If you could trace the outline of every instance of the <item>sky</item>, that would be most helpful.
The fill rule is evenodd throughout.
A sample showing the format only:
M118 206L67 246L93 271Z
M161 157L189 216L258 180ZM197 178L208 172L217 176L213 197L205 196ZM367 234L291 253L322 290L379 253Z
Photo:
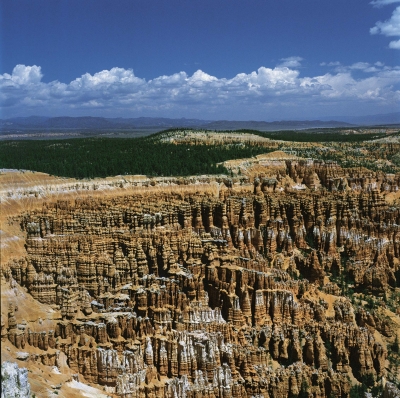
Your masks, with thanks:
M55 116L156 117L243 120L300 120L334 116L360 116L400 111L400 0L107 0L2 0L0 4L0 118L37 115Z

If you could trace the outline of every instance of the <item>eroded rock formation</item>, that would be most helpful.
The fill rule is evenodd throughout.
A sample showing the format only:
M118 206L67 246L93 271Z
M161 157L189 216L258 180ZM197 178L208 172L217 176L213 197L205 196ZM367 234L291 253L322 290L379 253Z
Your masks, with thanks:
M28 370L25 368L19 368L17 364L9 361L6 361L1 363L1 378L2 382L1 389L1 398L7 398L11 397L20 398L31 398L30 390L30 386L28 380Z
M400 176L391 177L374 175L366 178L331 163L298 161L286 161L284 169L272 176L267 173L255 177L253 190L221 189L220 195L160 193L157 197L146 194L97 199L91 197L44 203L42 210L23 214L20 219L21 229L26 232L26 256L9 262L3 269L3 278L27 288L34 299L60 310L60 318L49 331L35 331L21 321L12 302L8 311L8 320L2 319L2 336L18 348L36 347L46 354L36 359L50 365L57 365L60 352L65 354L71 370L84 376L86 381L112 388L116 396L127 397L295 397L302 393L315 397L349 397L350 387L349 374L361 381L367 376L376 381L385 374L387 350L375 331L389 338L394 334L390 322L343 296L351 289L357 293L372 293L383 302L384 294L399 283L400 229L400 208L387 206L382 196L382 191L398 189ZM287 181L298 184L306 189L292 189Z

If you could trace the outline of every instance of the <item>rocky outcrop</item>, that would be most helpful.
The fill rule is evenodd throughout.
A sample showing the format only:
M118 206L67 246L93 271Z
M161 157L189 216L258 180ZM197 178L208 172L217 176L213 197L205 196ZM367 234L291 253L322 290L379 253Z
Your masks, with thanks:
M386 382L383 394L383 398L395 398L400 397L400 391L394 384L390 382Z
M17 363L6 361L1 363L1 398L31 398L30 387L28 380L28 370L25 368L19 368Z

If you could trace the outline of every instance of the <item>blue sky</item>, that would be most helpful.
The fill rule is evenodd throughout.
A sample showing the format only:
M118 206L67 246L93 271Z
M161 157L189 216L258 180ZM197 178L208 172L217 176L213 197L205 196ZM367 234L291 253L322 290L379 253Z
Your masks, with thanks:
M162 116L213 119L250 120L312 119L334 115L355 116L399 111L400 94L400 0L209 0L1 0L0 117L39 115L50 116L80 116L84 115L116 117Z

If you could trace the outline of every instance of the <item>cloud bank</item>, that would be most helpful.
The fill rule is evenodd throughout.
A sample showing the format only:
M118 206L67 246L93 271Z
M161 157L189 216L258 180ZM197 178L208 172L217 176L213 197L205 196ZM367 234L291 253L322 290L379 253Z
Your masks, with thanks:
M5 73L0 76L0 100L3 117L34 114L51 115L69 115L146 116L188 117L245 119L254 118L261 120L272 116L289 118L312 115L334 114L352 105L355 112L368 106L372 109L388 107L389 111L400 101L400 67L389 67L378 62L374 64L360 63L344 66L336 62L320 64L333 69L325 74L309 77L301 77L299 69L301 57L292 57L281 60L281 64L273 68L261 67L250 73L240 73L232 78L218 78L200 70L190 75L183 71L170 75L165 75L149 80L135 76L133 70L116 67L93 74L86 73L67 84L58 81L44 82L41 66L16 65L11 74ZM363 71L363 75L360 79L352 76Z

